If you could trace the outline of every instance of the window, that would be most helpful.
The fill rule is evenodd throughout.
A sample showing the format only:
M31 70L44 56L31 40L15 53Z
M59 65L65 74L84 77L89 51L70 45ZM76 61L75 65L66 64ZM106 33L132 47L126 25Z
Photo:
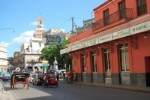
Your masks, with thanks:
M137 10L138 16L142 15L146 13L147 13L147 7L146 0L137 0Z
M108 9L103 12L104 18L104 25L108 25L109 23L109 9Z
M130 69L129 65L128 52L128 45L126 42L125 44L119 45L120 53L120 59L121 67L121 71L129 71Z
M40 19L40 24L42 24L42 21Z
M81 56L81 63L82 71L85 72L86 72L86 57L83 53Z
M41 42L39 42L39 47L41 47Z
M110 69L110 49L109 48L105 48L104 51L104 59L105 71L111 70Z
M120 19L127 17L126 16L126 9L125 0L124 0L120 2L119 5L119 9Z
M93 72L97 72L97 65L96 56L96 52L91 52L91 58L92 66L92 70Z
M104 51L104 65L105 69L104 67L105 71L105 76L106 78L110 78L111 76L111 72L110 59L110 49L109 48L105 48Z

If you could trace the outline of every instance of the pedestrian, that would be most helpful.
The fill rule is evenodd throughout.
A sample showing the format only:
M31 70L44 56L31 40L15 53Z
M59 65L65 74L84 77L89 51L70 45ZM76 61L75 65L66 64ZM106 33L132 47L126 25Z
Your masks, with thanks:
M66 79L66 74L67 73L63 72L63 79L64 83Z
M74 74L72 71L69 71L68 74L68 82L71 83L73 82Z
M57 81L59 81L59 72L56 72Z

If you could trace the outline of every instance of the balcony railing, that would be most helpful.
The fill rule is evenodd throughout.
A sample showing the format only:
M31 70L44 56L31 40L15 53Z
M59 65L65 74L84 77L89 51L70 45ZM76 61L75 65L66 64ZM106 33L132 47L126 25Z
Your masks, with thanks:
M142 15L146 13L147 13L147 4L145 4L147 3L143 4L137 7L137 10L138 16Z
M94 23L93 24L92 29L95 30L99 29L103 27L114 23L119 21L120 20L125 19L129 19L127 20L133 19L133 15L132 10L131 8L126 8L124 9L123 9L112 14L108 16L103 19L101 19L97 21Z

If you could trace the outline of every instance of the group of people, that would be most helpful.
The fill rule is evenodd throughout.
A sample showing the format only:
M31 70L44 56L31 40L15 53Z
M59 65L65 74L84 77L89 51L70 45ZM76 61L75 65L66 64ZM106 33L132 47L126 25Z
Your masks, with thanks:
M77 75L76 74L74 71L68 70L70 71L66 71L62 72L63 80L64 82L71 83L76 80ZM49 77L53 77L51 76L52 74L53 73L49 74L51 73L47 74L44 74L43 80L47 80L48 78ZM57 79L57 81L59 81L60 75L60 73L56 72L55 75L53 74Z
M66 71L68 72L63 72L63 78L64 82L67 81L65 82L72 83L74 79L75 81L76 79L76 73L72 71Z

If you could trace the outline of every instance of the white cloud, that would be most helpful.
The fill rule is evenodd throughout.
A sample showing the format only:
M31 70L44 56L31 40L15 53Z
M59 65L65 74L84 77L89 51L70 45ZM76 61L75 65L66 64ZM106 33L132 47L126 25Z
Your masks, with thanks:
M5 46L8 47L9 43L4 42L0 42L0 44Z
M24 43L30 42L29 41L32 37L33 39L33 35L34 31L32 29L31 31L27 31L22 33L17 37L13 39L13 41L9 44L11 45L20 46Z
M32 22L28 24L32 26L37 26L38 22L36 21Z

